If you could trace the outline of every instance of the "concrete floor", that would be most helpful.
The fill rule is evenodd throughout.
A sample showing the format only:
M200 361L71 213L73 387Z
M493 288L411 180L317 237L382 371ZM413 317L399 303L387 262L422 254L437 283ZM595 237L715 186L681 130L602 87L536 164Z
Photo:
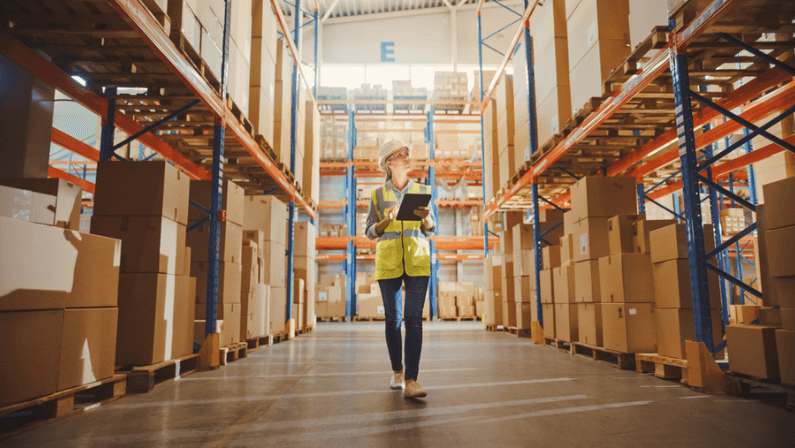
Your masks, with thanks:
M135 395L1 442L2 447L196 446L309 447L499 447L624 446L665 447L795 447L795 414L754 400L698 393L674 383L532 344L529 339L484 331L478 322L425 323L425 340L419 380L429 394L425 400L405 400L400 392L389 390L390 369L383 333L383 323L320 323L315 331L290 341L254 351L247 357L215 371L194 374L147 394Z

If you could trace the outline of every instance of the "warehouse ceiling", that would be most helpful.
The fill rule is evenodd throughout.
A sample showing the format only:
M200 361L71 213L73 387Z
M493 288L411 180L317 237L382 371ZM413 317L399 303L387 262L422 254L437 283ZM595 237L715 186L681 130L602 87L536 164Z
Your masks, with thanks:
M456 6L466 4L476 4L478 0L317 0L321 17L327 14L331 10L330 18L347 17L354 16L435 8L445 8L449 6ZM290 15L295 6L291 1L281 0L281 7L286 15ZM307 12L314 11L314 0L301 0L301 8Z

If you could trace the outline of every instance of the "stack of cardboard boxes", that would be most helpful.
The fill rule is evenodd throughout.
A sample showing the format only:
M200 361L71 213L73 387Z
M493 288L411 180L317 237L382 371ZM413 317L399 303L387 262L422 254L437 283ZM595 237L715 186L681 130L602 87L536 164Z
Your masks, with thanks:
M649 232L650 256L653 269L655 304L655 318L657 329L658 355L682 359L686 357L685 340L695 340L695 326L688 251L687 229L685 224L674 224ZM717 274L707 271L711 316L713 327L713 340L719 342L722 338L720 321L721 317L720 293ZM708 252L715 248L711 225L706 225L704 229L705 250Z
M619 66L630 53L629 22L629 0L612 0L608 2L596 0L566 0L566 11L568 51L569 81L572 112L580 109L593 97L601 97L603 92L603 82L615 68Z
M608 221L609 255L599 259L599 269L602 306L602 323L604 348L625 353L655 353L657 349L657 339L654 309L654 286L650 253L636 252L633 240L637 231L637 223L645 220L645 215L616 215Z
M788 178L763 186L766 202L764 206L757 206L758 242L761 246L756 260L760 273L761 289L764 294L764 307L758 308L758 325L744 324L733 324L726 327L727 346L729 357L729 369L734 372L768 380L780 379L782 384L795 385L795 302L792 291L795 281L795 273L791 261L795 243L795 216L788 204L795 192L795 178Z
M346 282L346 275L342 274L334 275L327 275L321 275L317 285L317 298L315 306L315 313L318 318L345 318L347 314Z
M541 146L556 134L565 126L572 116L569 76L568 37L566 19L566 0L552 0L543 4L531 17L531 27L533 35L534 74L537 121L538 142ZM522 149L526 161L529 157L529 145L528 136L529 122L527 118L527 107L523 107L525 121L516 121L523 124L517 127L517 142L522 135ZM521 145L517 144L517 151Z
M489 257L484 260L484 282L486 289L484 295L484 321L486 325L491 325L496 326L503 325L502 298L502 281L503 255L499 254L496 246L494 251L490 253Z
M475 306L476 290L473 283L467 282L456 282L456 298L457 316L461 318L475 318Z
M287 206L271 195L244 196L244 212L243 227L246 240L254 240L261 254L261 262L263 269L262 284L270 285L270 306L268 312L270 334L277 334L285 331L286 319L286 266L285 262L286 252L284 244L286 232Z
M317 269L315 260L316 254L316 245L317 229L311 222L300 222L294 224L294 260L293 264L294 272L294 278L299 279L303 281L303 293L304 301L300 302L302 305L301 315L302 319L298 323L297 328L301 328L314 326L316 322L315 307L315 300L317 285ZM295 301L296 297L294 291L294 303L299 303Z
M196 279L190 276L189 251L185 244L190 184L188 177L166 162L112 162L98 163L92 233L122 240L118 296L118 335L116 351L116 365L149 365L191 354L193 349L193 323L196 288Z
M375 278L375 273L357 272L356 288L357 298L357 310L356 315L363 318L384 318L385 316L379 285Z
M499 164L499 185L503 186L508 183L511 177L516 171L517 165L517 161L514 144L515 131L514 112L513 75L505 74L497 86L496 93L496 120L495 127L497 131L498 162Z
M217 318L220 323L220 346L229 346L240 341L240 324L243 317L241 297L248 299L251 291L241 292L243 233L244 212L243 208L244 192L241 187L225 179L220 209L225 211L226 219L220 224L217 305ZM197 279L197 283L194 332L196 341L204 341L207 299L207 276L209 259L210 223L205 223L187 233L187 244L190 249L190 273ZM211 181L192 180L190 184L190 199L209 210L211 199ZM197 208L191 206L189 212L189 224L193 225L207 216Z
M0 270L0 352L5 356L0 368L0 407L36 398L110 377L114 374L118 312L117 300L121 244L119 240L79 232L81 189L60 179L2 179L0 183L15 187L0 187Z
M269 326L270 286L264 283L265 266L261 263L262 259L261 251L258 245L259 238L254 236L250 230L245 234L242 250L242 268L240 304L241 302L240 339L244 341L254 339L269 334Z
M273 118L275 99L276 75L275 71L277 51L277 27L276 18L267 0L252 0L251 61L248 117L252 124L254 135L260 135L271 146L273 146L274 128L274 122Z
M575 286L575 301L578 305L577 313L579 322L578 336L580 342L599 347L603 346L602 327L601 291L599 269L599 259L609 255L608 220L618 214L634 214L637 210L635 178L629 177L584 177L571 187L571 211L565 214L564 221L565 234L561 243L562 250L569 251L565 258L572 257L574 264Z
M492 99L487 106L482 116L484 124L484 134L483 144L485 173L484 171L485 194L487 198L491 198L495 196L501 188L500 175L500 171L499 142L497 132L497 124L498 120L497 115L498 104L496 99Z
M573 257L571 251L571 244L556 246L551 246L543 249L544 266L552 268L552 282L554 309L554 337L562 341L573 342L579 341L579 330L578 307L575 298L575 271ZM547 335L547 318L545 314L544 319L544 327L545 337L552 337ZM558 241L566 241L566 235L571 236L571 234L567 234ZM566 223L566 213L563 218Z
M513 230L516 225L521 225L523 218L522 212L504 212L504 230L499 232L500 238L499 252L502 256L501 286L502 294L502 325L508 327L516 327L516 305L517 301L516 294L516 280L515 263L521 263L521 253L514 253ZM534 284L529 286L530 289L535 289Z
M457 286L455 282L439 282L437 285L437 294L438 316L441 319L457 318L457 304L456 300Z

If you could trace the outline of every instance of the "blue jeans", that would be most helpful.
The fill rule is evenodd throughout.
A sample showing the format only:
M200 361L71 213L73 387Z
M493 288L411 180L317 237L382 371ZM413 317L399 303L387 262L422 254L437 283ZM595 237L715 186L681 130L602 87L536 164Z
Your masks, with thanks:
M401 277L379 281L383 301L386 319L385 329L387 346L393 371L403 371L402 355L402 346L401 321L405 320L406 331L405 354L406 367L405 374L405 379L417 380L422 344L422 313L429 280L428 276L412 277L405 274ZM403 310L402 289L404 281L406 289L405 319Z

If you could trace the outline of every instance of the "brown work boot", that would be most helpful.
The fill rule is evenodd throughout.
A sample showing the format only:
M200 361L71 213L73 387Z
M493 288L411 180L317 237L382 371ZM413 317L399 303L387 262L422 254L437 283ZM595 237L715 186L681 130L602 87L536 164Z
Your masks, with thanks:
M403 371L395 371L391 383L391 389L397 390L404 389L405 387L404 375Z
M422 398L427 396L427 392L414 380L406 380L406 383L404 391L404 398Z

